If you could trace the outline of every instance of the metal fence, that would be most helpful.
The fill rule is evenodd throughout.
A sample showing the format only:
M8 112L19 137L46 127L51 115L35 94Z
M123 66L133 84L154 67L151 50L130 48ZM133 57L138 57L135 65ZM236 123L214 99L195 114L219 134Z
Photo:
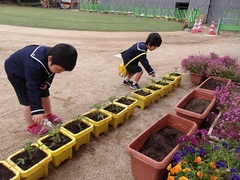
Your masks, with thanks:
M179 21L188 21L188 27L193 27L195 21L199 16L200 10L195 9L191 10L180 10L176 8L169 8L149 7L145 7L126 5L122 5L124 4L118 5L109 4L93 3L86 2L80 4L80 10L83 11L97 12L106 13L130 14L132 14L136 16L147 17L157 17L162 18L171 19Z

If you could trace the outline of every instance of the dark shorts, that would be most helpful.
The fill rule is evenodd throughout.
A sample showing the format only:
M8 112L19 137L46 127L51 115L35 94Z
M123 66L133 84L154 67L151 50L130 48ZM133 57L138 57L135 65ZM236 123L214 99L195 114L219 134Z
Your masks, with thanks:
M128 65L126 68L129 74L135 74L142 71L142 68L140 66L136 65Z
M22 105L29 106L30 104L27 92L26 84L26 80L13 75L9 77L8 78L12 85L16 93L20 104ZM50 94L48 89L44 90L42 90L41 98L42 97L48 97Z

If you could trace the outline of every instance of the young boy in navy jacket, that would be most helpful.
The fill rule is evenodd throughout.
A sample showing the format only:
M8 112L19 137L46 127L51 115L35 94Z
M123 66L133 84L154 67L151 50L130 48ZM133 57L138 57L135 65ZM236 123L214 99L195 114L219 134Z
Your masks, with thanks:
M146 53L131 62L126 68L127 72L128 72L128 76L124 78L123 83L124 84L130 85L131 88L136 89L140 89L138 83L143 73L142 68L138 65L139 61L148 73L150 75L155 78L155 73L151 66L150 65L146 55L147 51L148 50L152 51L154 50L161 45L162 41L161 36L157 33L150 33L145 42L138 42L128 49L121 53L123 59L124 65L125 65L135 57L141 54L142 53ZM131 81L131 79L135 74L134 81Z
M5 62L5 68L8 78L12 85L17 95L19 101L22 106L23 104L23 112L27 125L28 125L27 132L31 134L43 135L47 133L49 130L43 127L44 120L45 118L54 124L62 123L62 121L59 117L52 113L49 95L49 89L54 77L55 73L60 73L64 71L72 71L76 65L77 57L77 53L76 49L72 46L68 44L61 43L52 47L33 45L27 46L17 51L8 58Z

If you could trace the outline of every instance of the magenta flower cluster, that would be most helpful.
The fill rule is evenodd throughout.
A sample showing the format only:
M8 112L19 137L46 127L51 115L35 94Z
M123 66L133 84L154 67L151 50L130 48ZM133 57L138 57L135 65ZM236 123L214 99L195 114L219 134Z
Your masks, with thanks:
M215 76L232 79L232 80L236 82L240 82L239 75L240 77L240 64L238 59L233 57L227 56L229 55L223 56L219 56L214 53L211 53L215 58L209 61L208 62L207 68L206 71L206 76Z
M240 87L237 85L233 83L229 84L231 85L218 87L217 88L215 92L216 96L216 108L218 113L222 112L221 113L221 115L215 126L213 133L213 134L219 138L225 138L223 139L229 138L234 139L240 142ZM216 114L214 117L218 116Z
M209 55L205 56L207 55L196 54L198 55L190 55L186 58L182 59L181 63L181 67L184 72L189 72L195 74L200 74L204 75L206 74L206 70L210 56Z
M181 63L181 67L184 72L189 72L189 73L206 75L207 77L212 76L216 76L226 78L228 78L236 82L240 83L240 63L238 59L227 55L225 56L220 56L213 52L212 52L207 55L198 54L194 54L190 55L186 58L182 59Z

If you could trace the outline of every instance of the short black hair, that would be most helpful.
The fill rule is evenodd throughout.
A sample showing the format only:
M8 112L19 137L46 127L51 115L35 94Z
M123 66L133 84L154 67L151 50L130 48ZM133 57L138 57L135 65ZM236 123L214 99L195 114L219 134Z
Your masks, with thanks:
M150 46L154 46L158 47L162 44L162 40L161 36L157 33L150 33L146 41L145 42L146 45L150 44Z
M64 70L68 71L72 71L74 68L76 64L78 54L77 53L76 49L71 45L63 43L59 43L51 48L48 53L48 56L52 56L52 64L58 65L62 67Z

